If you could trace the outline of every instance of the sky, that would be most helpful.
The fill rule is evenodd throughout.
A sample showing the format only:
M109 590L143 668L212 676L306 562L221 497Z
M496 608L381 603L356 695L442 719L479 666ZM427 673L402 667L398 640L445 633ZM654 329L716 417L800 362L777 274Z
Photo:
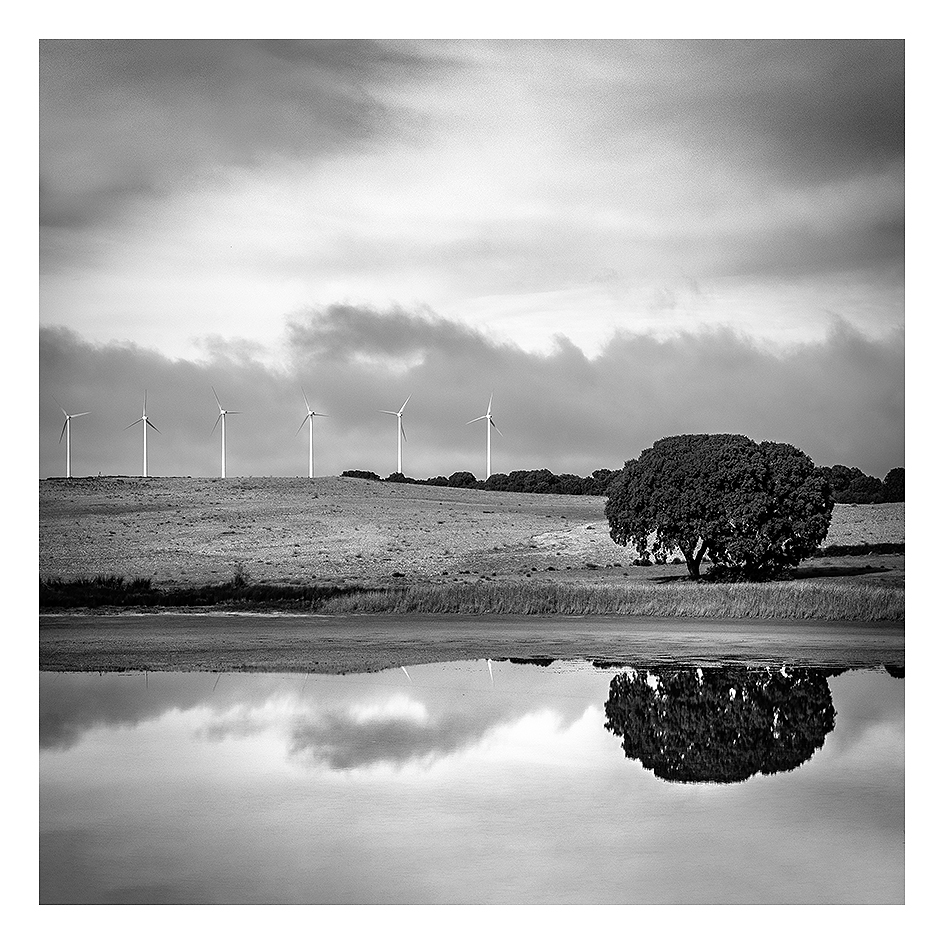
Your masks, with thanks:
M493 471L543 467L586 475L598 468L617 468L663 435L730 431L795 444L820 464L844 463L881 477L905 457L904 132L905 45L902 41L376 40L207 41L45 40L40 43L40 325L39 476L64 475L63 411L91 413L73 421L73 474L140 474L140 427L123 429L140 416L145 388L157 434L148 439L152 475L218 475L215 388L226 408L244 412L227 425L227 475L307 475L304 393L317 411L316 475L362 467L386 476L396 468L396 424L381 410L397 410L407 397L404 473L416 477L485 471L484 425L469 425L494 395Z

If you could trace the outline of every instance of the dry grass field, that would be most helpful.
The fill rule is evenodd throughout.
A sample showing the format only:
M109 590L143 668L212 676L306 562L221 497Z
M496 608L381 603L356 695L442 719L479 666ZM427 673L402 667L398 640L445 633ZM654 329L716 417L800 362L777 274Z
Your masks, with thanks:
M161 585L195 585L230 580L238 566L255 582L361 584L393 587L417 583L440 585L487 579L499 583L541 580L592 585L647 581L685 575L684 565L633 567L634 553L611 542L601 498L504 493L386 483L337 477L314 479L151 479L103 477L39 482L40 577L65 579L108 574L149 578ZM826 544L904 542L904 503L869 506L837 505ZM869 558L812 559L802 571L807 576L839 583L881 583L901 586L904 581L904 556L877 556Z

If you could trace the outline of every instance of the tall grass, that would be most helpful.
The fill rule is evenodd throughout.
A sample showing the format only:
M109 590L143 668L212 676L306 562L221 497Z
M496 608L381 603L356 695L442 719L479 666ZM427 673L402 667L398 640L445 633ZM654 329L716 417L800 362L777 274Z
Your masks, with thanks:
M862 585L845 586L814 581L785 581L760 584L739 583L723 584L679 582L660 584L634 582L624 585L457 583L374 590L356 587L242 584L238 581L195 587L168 588L154 587L149 579L126 580L120 576L107 575L73 581L50 580L40 583L40 607L44 610L107 607L208 607L255 610L307 610L323 614L611 615L692 619L787 619L860 622L903 621L905 614L904 589Z
M318 612L328 614L387 613L402 614L615 615L693 619L785 619L868 622L905 620L905 592L900 588L857 586L846 587L806 581L759 584L691 584L687 582L659 585L635 583L617 587L569 584L509 585L486 583L412 587L361 592L319 603Z

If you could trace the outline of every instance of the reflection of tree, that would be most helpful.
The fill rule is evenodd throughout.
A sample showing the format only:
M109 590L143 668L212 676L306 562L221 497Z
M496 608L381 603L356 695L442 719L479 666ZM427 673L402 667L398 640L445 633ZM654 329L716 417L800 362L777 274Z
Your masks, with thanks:
M605 707L605 728L622 739L626 757L639 760L658 777L668 781L729 783L744 780L759 772L765 774L791 770L809 759L834 727L835 714L826 672L806 669L707 668L663 671L629 670L613 678Z

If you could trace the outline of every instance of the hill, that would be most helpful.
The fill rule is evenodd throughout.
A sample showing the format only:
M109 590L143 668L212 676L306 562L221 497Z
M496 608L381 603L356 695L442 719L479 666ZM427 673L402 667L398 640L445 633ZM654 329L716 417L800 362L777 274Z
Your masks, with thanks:
M443 583L481 575L500 581L517 581L538 572L557 581L605 583L685 574L685 566L634 568L634 553L611 542L602 497L492 492L342 478L221 479L100 477L44 480L39 484L41 578L70 578L109 574L148 578L167 585L195 585L229 580L238 566L254 581L308 584L314 582L396 585L410 582ZM904 541L904 502L879 505L837 505L826 544L845 545ZM873 558L867 580L903 583L904 558ZM863 568L852 568L849 560L818 559L815 570L837 579L862 578Z

